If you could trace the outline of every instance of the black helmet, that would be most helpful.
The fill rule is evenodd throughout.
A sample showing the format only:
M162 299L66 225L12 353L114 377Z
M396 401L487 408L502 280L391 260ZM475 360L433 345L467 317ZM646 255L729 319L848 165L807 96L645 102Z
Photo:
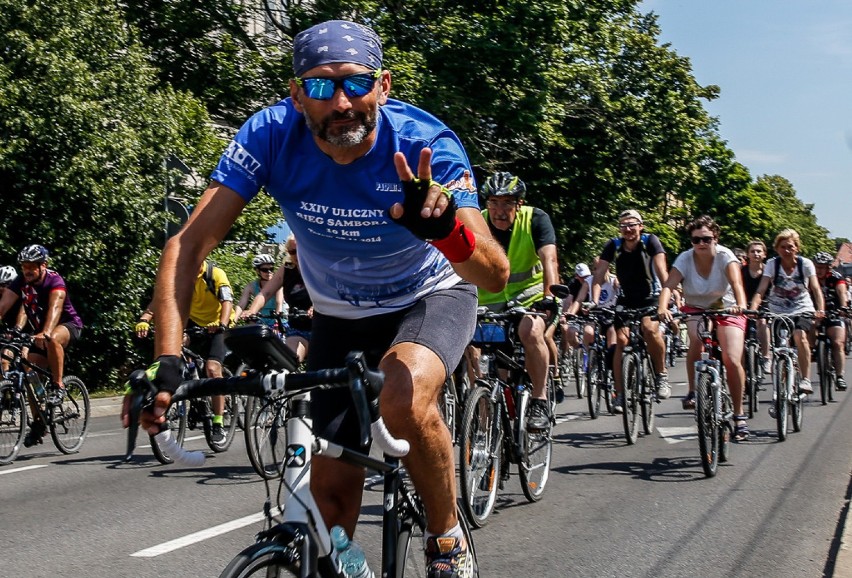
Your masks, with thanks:
M825 251L820 251L814 256L813 261L816 264L829 265L834 262L834 257L829 253Z
M31 262L32 263L43 263L47 261L48 257L48 252L46 248L41 245L33 244L25 247L19 252L18 259L19 263Z
M492 196L511 196L515 197L519 200L523 200L526 192L526 187L522 180L508 172L498 172L487 179L483 185L481 191L482 196L486 199Z

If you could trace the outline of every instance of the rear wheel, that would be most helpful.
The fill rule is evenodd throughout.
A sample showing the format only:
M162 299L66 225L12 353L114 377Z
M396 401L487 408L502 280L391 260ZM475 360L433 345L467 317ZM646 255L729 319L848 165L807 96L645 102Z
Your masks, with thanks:
M599 354L596 349L591 349L588 354L588 360L586 376L588 406L591 419L595 419L599 416L601 396L603 387L603 380L600 373L599 360L598 358Z
M624 356L623 361L622 379L624 387L623 420L624 429L627 443L631 446L637 442L639 426L638 417L640 409L639 405L640 391L640 380L638 360L634 354L631 353Z
M552 455L552 447L551 426L540 430L529 430L525 427L529 420L532 404L527 399L521 424L521 451L519 467L519 476L523 493L531 503L541 499L548 479Z
M441 391L438 397L438 408L444 422L449 430L454 446L458 440L456 435L457 429L456 421L457 419L457 409L459 405L456 398L456 391L455 374L450 374L445 381Z
M177 444L182 446L185 438L187 423L187 405L186 401L181 401L176 403L171 404L166 414L166 422L171 432L171 437L175 440ZM160 447L155 436L149 435L152 451L157 460L163 464L169 464L173 463L173 459L164 452Z
M829 400L829 395L830 387L828 373L829 375L829 357L831 354L830 347L827 347L826 342L822 339L818 337L816 358L817 364L817 370L820 382L820 392L822 405L826 405Z
M468 520L477 528L484 526L495 505L500 474L500 465L502 454L502 426L496 404L492 402L489 387L477 386L469 393L462 421L463 428L460 443L460 471L461 505Z
M716 475L719 457L719 443L717 413L714 408L713 394L710 385L711 379L709 374L705 372L699 372L696 386L696 413L700 455L702 467L706 476L711 477Z
M794 377L793 383L789 390L788 399L790 403L790 411L792 419L793 431L798 432L802 431L803 419L803 411L805 395L801 394L798 390L798 383L801 377L795 369L791 365L790 372Z
M15 389L12 383L4 379L0 384L0 464L9 464L18 456L25 433L26 427L26 406L23 400L23 395Z
M584 357L585 352L582 346L572 349L571 368L576 387L577 397L581 399L584 397L585 386Z
M746 393L748 396L748 418L753 419L755 414L758 410L759 404L759 398L758 394L760 378L760 362L758 344L754 342L749 342L746 347L745 358L746 388Z
M252 466L257 473L264 479L275 479L281 475L283 460L286 450L286 420L288 408L286 399L268 397L260 398L249 396L245 414L247 425L244 434L247 453Z
M74 376L67 376L62 379L65 387L65 395L61 405L50 408L50 433L56 447L64 454L76 453L82 445L86 437L90 414L90 403L89 394L81 379Z

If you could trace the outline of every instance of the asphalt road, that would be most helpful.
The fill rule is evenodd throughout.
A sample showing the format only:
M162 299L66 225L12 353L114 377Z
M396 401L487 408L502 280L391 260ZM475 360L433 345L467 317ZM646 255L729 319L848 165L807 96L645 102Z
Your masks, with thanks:
M773 420L767 415L768 391L752 427L751 440L734 445L731 459L712 480L703 477L692 415L681 410L680 398L685 392L683 363L673 370L674 397L657 406L657 430L631 447L625 444L620 419L609 416L590 421L584 401L569 399L559 406L559 422L555 430L552 474L543 500L534 504L526 503L514 474L500 495L498 507L486 527L474 533L482 577L539 576L751 576L786 577L851 575L841 540L849 500L852 457L848 449L851 393L837 393L837 402L822 407L817 400L806 403L803 431L778 443ZM249 543L263 526L259 516L266 493L263 483L252 473L240 436L226 454L211 455L204 466L194 469L158 465L147 448L139 448L134 463L122 464L124 433L118 425L116 400L100 400L83 451L70 457L60 454L49 444L23 450L16 463L0 468L0 547L4 553L0 576L140 576L217 576L233 556ZM367 487L358 537L377 571L381 488ZM203 439L190 443L203 449Z

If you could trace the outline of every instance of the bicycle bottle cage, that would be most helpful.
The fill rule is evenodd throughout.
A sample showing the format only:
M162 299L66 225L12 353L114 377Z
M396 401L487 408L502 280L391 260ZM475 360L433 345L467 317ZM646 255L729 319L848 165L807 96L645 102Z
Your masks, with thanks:
M228 347L250 367L260 371L272 369L277 370L297 371L299 363L297 355L267 326L263 324L251 324L237 327L230 329L226 332L225 340Z

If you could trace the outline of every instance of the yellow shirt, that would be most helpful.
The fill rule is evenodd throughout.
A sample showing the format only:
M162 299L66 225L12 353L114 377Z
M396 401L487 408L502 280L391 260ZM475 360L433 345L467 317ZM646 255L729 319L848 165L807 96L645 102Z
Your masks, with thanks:
M212 267L212 274L216 295L209 290L203 275L206 270L206 265L199 273L196 279L189 314L189 318L199 326L206 326L213 323L219 324L222 306L219 297L226 297L223 301L233 301L230 283L225 272L219 267ZM231 322L235 318L233 308L230 317Z

